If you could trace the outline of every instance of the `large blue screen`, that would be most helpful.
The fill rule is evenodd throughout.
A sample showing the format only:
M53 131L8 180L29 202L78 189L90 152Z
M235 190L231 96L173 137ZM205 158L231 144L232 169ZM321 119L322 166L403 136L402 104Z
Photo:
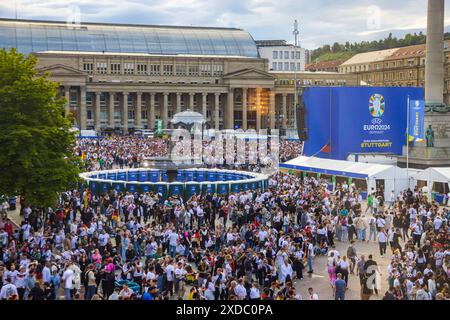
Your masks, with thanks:
M411 100L424 100L424 88L402 87L315 87L304 89L302 97L306 112L306 125L308 129L308 139L305 143L304 154L308 156L315 156L326 158L344 160L351 154L365 154L369 153L402 155L402 148L406 143L406 133L407 101L409 96ZM324 148L328 144L330 148Z

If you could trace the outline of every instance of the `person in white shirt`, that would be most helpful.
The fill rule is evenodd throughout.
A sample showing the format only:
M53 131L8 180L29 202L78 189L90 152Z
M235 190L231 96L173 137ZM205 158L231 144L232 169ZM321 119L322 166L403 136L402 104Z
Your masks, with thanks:
M6 280L6 284L3 285L0 291L0 299L3 300L7 300L14 296L18 297L18 294L16 286L12 283L11 282L11 278L7 277Z
M319 297L317 293L316 294L311 286L308 290L309 298L309 300L319 300Z
M46 261L45 264L45 266L42 271L42 279L43 283L50 283L51 277L51 271L50 269L51 265L50 261Z
M381 228L379 232L378 233L378 237L377 235L379 245L380 253L381 256L383 257L386 253L387 244L388 238L384 228Z
M250 299L253 300L260 300L260 291L257 283L253 283L252 288L250 290Z
M71 300L71 295L73 287L74 276L74 272L71 267L71 264L73 263L68 263L70 264L67 264L64 272L62 276L62 280L64 281L64 288L65 300Z
M283 264L282 264L280 269L281 273L281 281L279 281L283 284L285 284L287 280L292 280L292 278L293 270L291 264L287 261L289 260L285 259Z

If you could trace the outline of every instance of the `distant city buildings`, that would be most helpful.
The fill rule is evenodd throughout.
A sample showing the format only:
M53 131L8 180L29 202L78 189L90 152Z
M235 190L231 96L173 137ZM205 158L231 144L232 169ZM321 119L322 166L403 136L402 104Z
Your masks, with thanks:
M425 76L426 44L390 49L358 54L339 65L339 73L356 74L360 85L381 86L404 86L425 87ZM444 44L444 102L450 104L450 54L449 43L447 40Z
M256 42L259 54L261 58L269 60L269 72L288 71L305 71L306 59L306 50L303 48L289 44L284 40L261 40Z

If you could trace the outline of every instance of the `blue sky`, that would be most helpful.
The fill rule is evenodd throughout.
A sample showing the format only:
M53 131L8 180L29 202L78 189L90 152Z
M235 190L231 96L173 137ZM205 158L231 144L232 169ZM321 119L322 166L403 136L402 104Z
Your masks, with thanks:
M233 0L66 0L0 0L0 18L15 18L15 6L20 19L42 19L66 21L69 17L80 12L81 21L98 22L152 24L236 27L249 31L255 39L284 39L293 42L292 27L294 19L298 19L300 23L300 41L302 46L311 49L336 42L371 40L385 38L391 31L396 36L401 36L408 32L416 32L426 29L426 0L394 1L390 0ZM446 13L446 30L450 30L450 7L447 2Z

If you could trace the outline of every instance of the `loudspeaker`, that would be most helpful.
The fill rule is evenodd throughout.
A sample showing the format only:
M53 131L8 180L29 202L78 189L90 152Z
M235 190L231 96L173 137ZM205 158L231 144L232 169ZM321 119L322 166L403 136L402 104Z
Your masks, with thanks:
M297 128L299 139L299 140L304 142L308 140L308 129L306 126L306 118L305 120L306 111L305 106L301 98L298 105L296 109L297 110L296 114L297 122Z

